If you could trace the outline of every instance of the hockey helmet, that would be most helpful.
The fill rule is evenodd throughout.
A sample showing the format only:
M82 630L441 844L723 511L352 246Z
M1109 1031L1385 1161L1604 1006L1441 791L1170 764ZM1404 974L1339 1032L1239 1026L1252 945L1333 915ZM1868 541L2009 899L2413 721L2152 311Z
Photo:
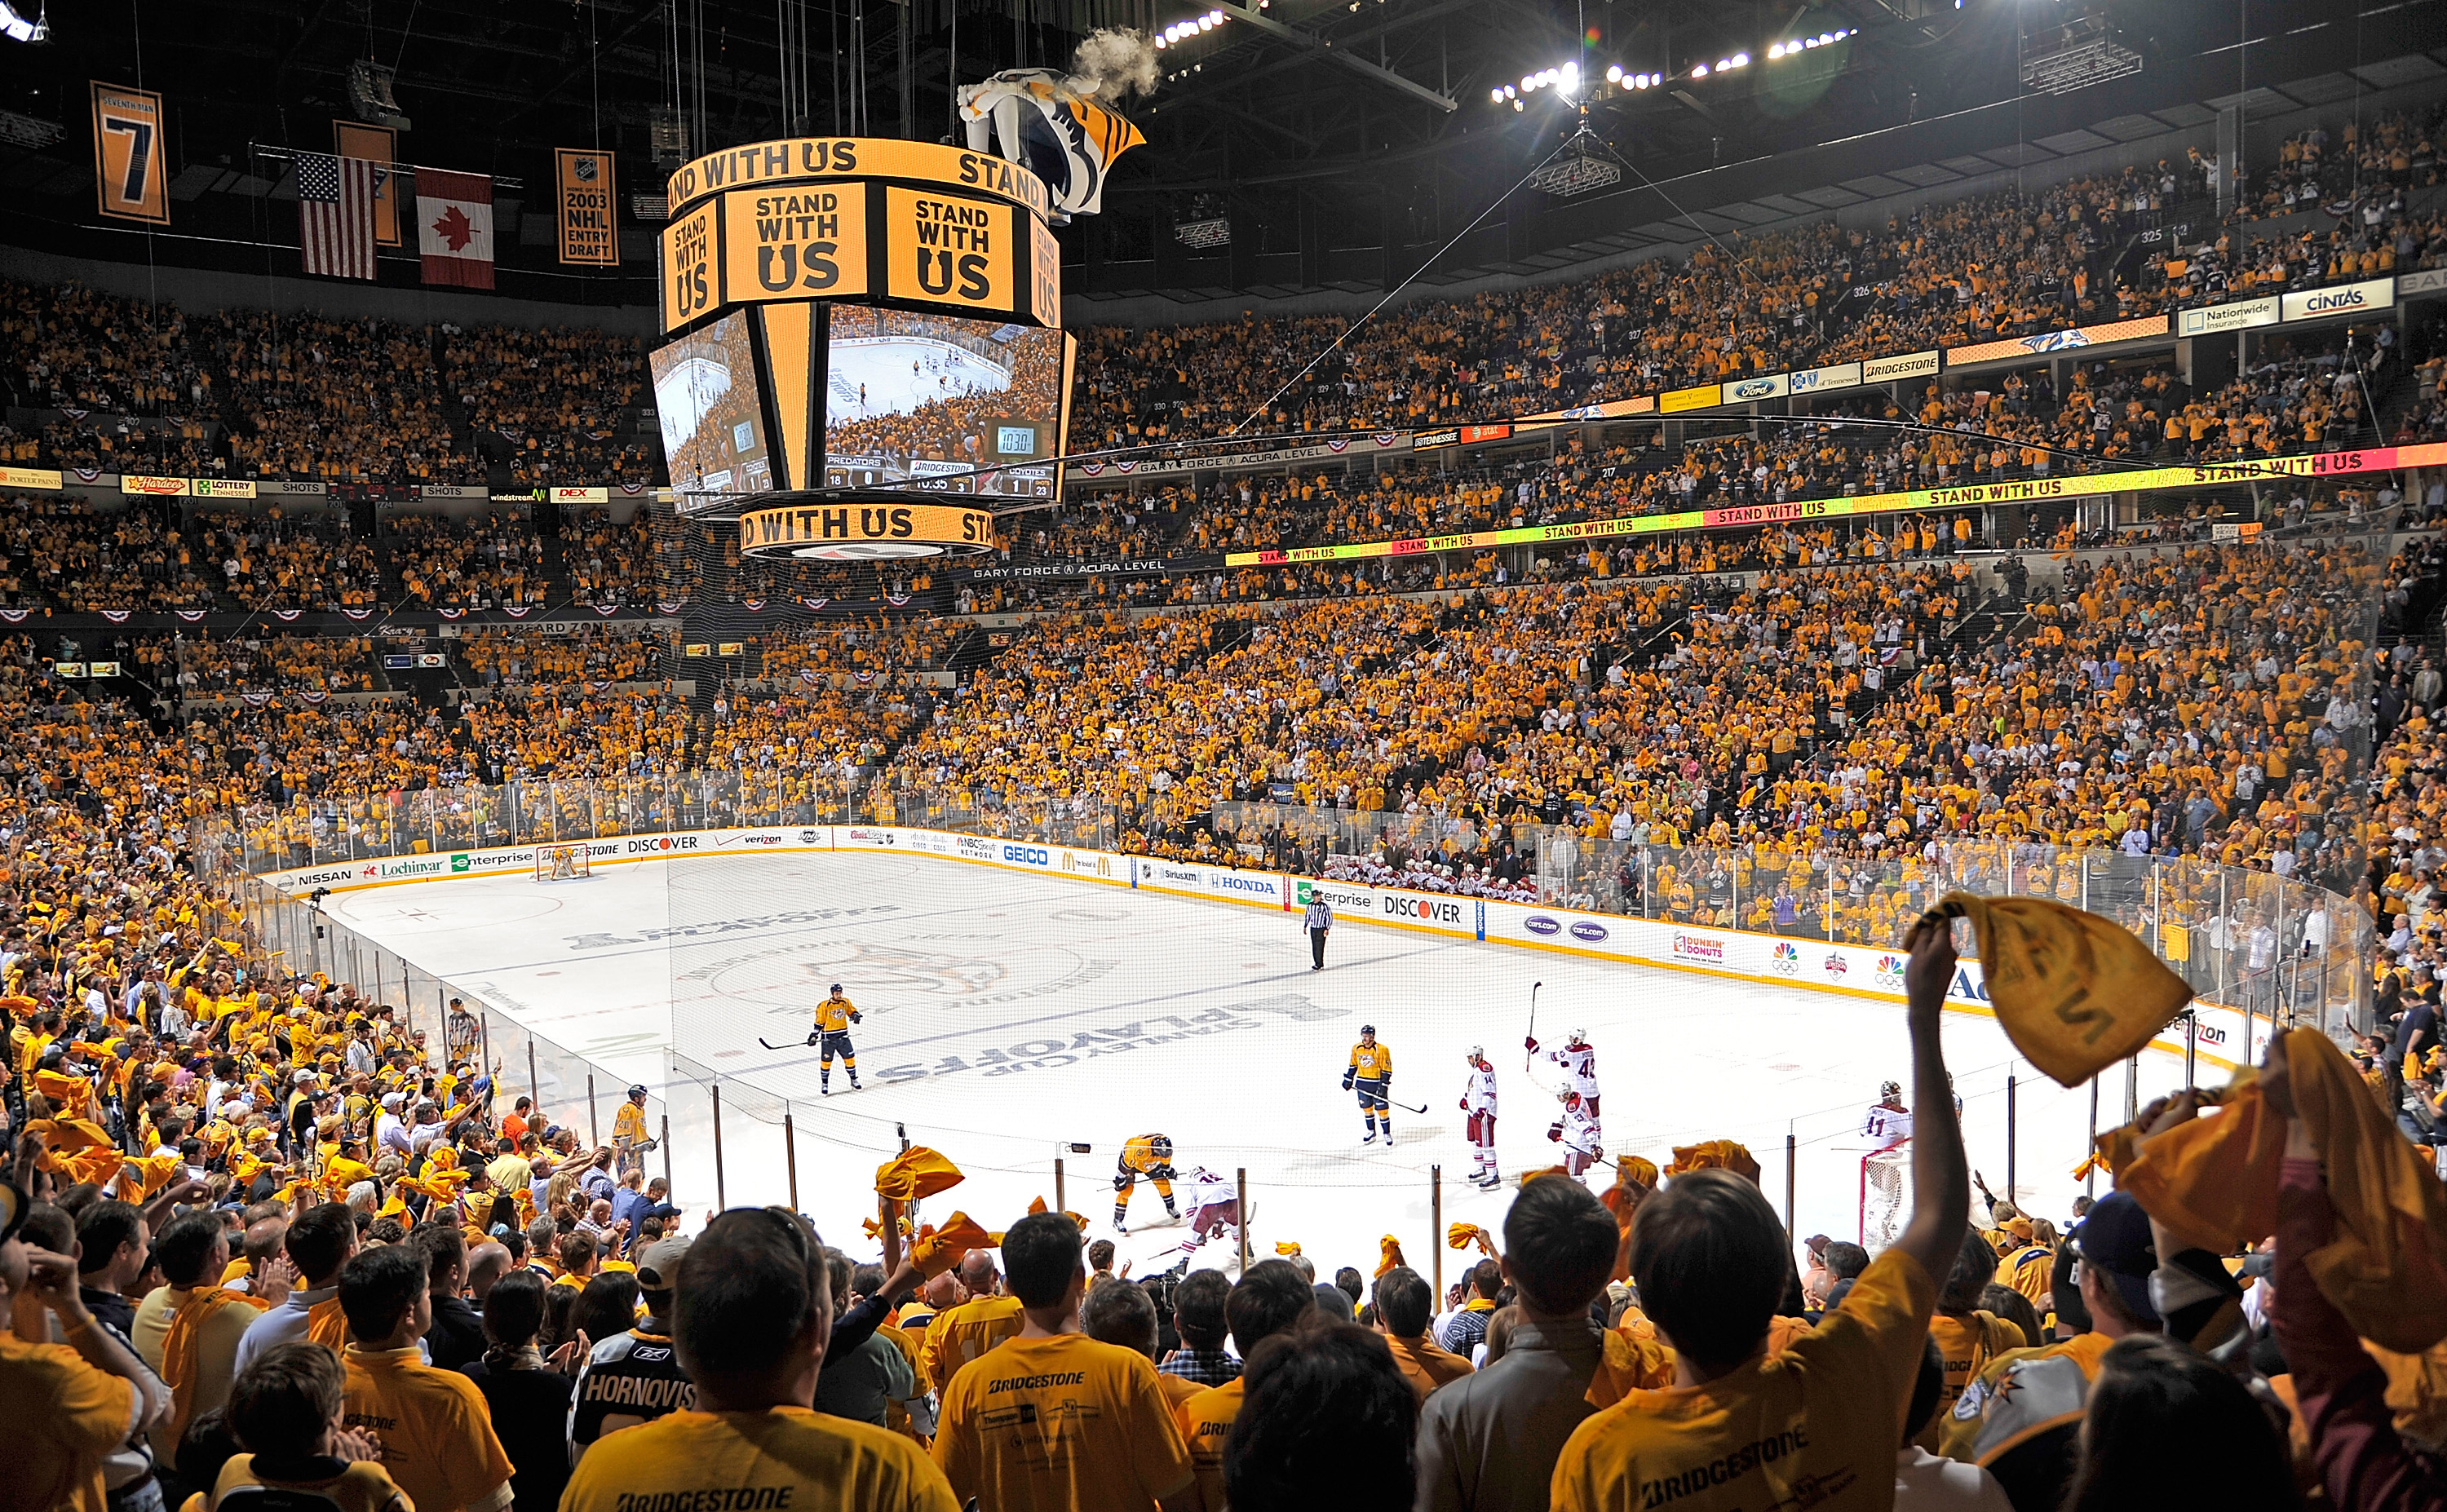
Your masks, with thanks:
M1587 1045L1587 1031L1582 1028L1575 1028L1569 1031L1567 1043L1574 1045Z
M1882 1084L1881 1094L1882 1100L1900 1100L1903 1094L1903 1089L1899 1082L1889 1080Z
M1157 1134L1151 1138L1150 1146L1153 1152L1159 1159L1169 1160L1173 1153L1173 1143L1167 1135Z
M1371 1024L1363 1024L1359 1029L1360 1035L1364 1037L1373 1036L1375 1032L1375 1027Z
M1581 1106L1582 1098L1576 1091L1566 1090L1560 1095L1560 1100L1566 1108L1576 1108Z
M1467 1056L1468 1061L1474 1065L1483 1063L1485 1058L1483 1046L1474 1045L1469 1049Z

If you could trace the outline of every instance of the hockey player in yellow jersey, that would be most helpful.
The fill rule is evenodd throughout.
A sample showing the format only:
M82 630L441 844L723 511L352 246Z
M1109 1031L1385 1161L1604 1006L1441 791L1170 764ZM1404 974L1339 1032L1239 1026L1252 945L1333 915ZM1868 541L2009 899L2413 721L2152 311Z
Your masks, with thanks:
M1129 1200L1138 1180L1144 1177L1152 1182L1170 1219L1177 1220L1180 1216L1171 1186L1177 1176L1172 1165L1173 1143L1167 1135L1153 1132L1128 1140L1118 1161L1114 1185L1117 1194L1114 1208L1114 1225L1117 1232L1127 1233L1126 1218Z
M1366 1130L1363 1145L1375 1143L1380 1127L1387 1146L1393 1143L1388 1095L1393 1068L1390 1048L1376 1042L1373 1025L1362 1025L1357 1044L1354 1046L1342 1083L1343 1089L1355 1089Z
M820 1046L820 1095L828 1095L831 1062L837 1051L842 1057L852 1089L862 1088L856 1068L856 1052L848 1031L851 1025L862 1021L861 1013L844 992L843 984L837 983L831 985L830 995L819 1003L807 1043Z

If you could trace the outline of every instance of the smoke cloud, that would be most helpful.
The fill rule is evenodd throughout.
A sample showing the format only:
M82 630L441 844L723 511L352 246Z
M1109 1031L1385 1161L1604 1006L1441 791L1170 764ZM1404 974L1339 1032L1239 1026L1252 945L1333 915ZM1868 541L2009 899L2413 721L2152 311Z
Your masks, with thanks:
M1151 93L1159 77L1158 60L1150 36L1136 29L1098 28L1082 41L1075 51L1066 86L1076 94L1111 104L1134 94Z

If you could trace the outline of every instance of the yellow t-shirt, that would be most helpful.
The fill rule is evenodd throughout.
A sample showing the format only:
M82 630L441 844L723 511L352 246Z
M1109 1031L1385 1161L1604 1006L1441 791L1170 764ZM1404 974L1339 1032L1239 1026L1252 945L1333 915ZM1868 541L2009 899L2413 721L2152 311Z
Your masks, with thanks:
M1141 1353L1072 1333L1045 1338L1009 1340L959 1370L943 1395L934 1458L961 1500L974 1496L996 1512L1046 1512L1145 1506L1192 1484L1192 1465L1151 1363Z
M1934 1303L1935 1284L1910 1256L1890 1248L1869 1265L1836 1313L1781 1352L1763 1352L1726 1376L1699 1387L1637 1391L1584 1421L1567 1441L1554 1472L1549 1490L1556 1512L1670 1505L1678 1512L1722 1512L1799 1503L1806 1490L1814 1512L1892 1507L1894 1458Z
M210 1496L213 1506L233 1488L259 1486L304 1491L331 1499L343 1512L411 1512L407 1498L377 1462L347 1463L337 1473L311 1480L278 1479L255 1469L256 1455L240 1453L225 1463ZM339 1462L324 1461L324 1466Z
M960 1369L1018 1333L1023 1324L1020 1302L1014 1296L974 1298L935 1315L927 1327L920 1349L923 1380L939 1394Z
M607 1436L593 1445L572 1473L560 1505L566 1512L686 1512L713 1508L857 1508L886 1512L958 1512L958 1504L943 1476L914 1442L883 1429L796 1407L779 1407L761 1411L724 1412L678 1411Z
M11 1432L2 1503L54 1512L104 1512L106 1497L102 1472L102 1459L127 1437L135 1416L134 1386L128 1381L93 1368L67 1346L25 1341L0 1332L0 1419L23 1430Z
M424 1365L416 1348L369 1351L352 1345L344 1351L346 1427L368 1429L382 1444L382 1465L421 1512L443 1512L483 1502L508 1482L514 1470L491 1426L487 1401L469 1376Z
M1205 1389L1174 1408L1175 1425L1186 1446L1205 1506L1219 1512L1226 1505L1224 1476L1224 1443L1242 1403L1244 1384L1238 1378L1223 1386Z

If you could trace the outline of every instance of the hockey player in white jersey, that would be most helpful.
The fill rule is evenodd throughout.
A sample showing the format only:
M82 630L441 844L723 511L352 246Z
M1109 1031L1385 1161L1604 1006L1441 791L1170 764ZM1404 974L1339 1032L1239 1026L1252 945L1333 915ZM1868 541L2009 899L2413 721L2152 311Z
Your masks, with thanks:
M1501 1184L1494 1148L1497 1107L1497 1089L1495 1073L1480 1047L1472 1047L1468 1055L1470 1071L1459 1106L1467 1117L1467 1129L1473 1147L1471 1183L1491 1191Z
M1189 1173L1189 1235L1179 1247L1183 1253L1194 1253L1210 1238L1224 1239L1226 1248L1237 1250L1242 1218L1237 1187L1234 1182L1198 1165Z
M1548 1138L1564 1145L1564 1166L1568 1174L1578 1179L1603 1157L1602 1131L1593 1108L1576 1092L1567 1091L1563 1094L1563 1112L1549 1127Z
M1913 1119L1904 1101L1902 1088L1899 1083L1889 1081L1883 1084L1881 1101L1868 1109L1862 1132L1876 1142L1881 1150L1892 1149L1908 1140L1912 1134Z
M1573 1029L1562 1048L1546 1051L1544 1058L1560 1068L1560 1089L1576 1093L1586 1106L1592 1118L1598 1115L1600 1090L1594 1068L1594 1049L1589 1043L1584 1030ZM1526 1039L1526 1048L1532 1056L1539 1054L1539 1043L1533 1036Z

